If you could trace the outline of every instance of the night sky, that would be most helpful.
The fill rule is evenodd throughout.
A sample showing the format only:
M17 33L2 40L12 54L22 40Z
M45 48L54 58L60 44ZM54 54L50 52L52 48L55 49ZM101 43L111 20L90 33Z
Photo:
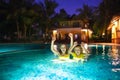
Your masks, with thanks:
M81 8L82 8L83 4L86 4L90 6L98 6L99 4L102 0L55 0L59 5L56 9L55 11L58 13L59 13L59 10L63 8L64 10L65 8L65 10L69 15L76 14L77 14L76 9ZM42 0L36 0L39 1L44 1Z
M60 9L63 8L65 9L67 13L71 15L75 13L76 14L77 14L76 9L81 8L82 8L83 4L86 4L90 6L98 6L99 4L102 0L55 0L59 5L56 10L56 12L59 12Z

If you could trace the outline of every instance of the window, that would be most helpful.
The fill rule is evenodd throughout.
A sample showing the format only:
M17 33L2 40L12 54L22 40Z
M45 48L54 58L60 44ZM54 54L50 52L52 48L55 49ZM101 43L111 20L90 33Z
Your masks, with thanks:
M80 27L80 26L79 22L74 22L73 25L73 27Z

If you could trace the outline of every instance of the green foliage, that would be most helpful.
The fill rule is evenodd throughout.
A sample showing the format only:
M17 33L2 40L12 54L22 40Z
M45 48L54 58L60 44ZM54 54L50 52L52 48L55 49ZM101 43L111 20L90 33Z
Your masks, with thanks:
M4 32L2 31L3 27L11 28L15 28L10 30L14 30L12 34L11 35L17 32L17 35L15 35L19 38L20 35L23 36L24 36L25 39L27 36L32 34L31 30L33 25L35 24L39 24L37 29L44 29L44 28L46 29L47 27L51 27L50 23L51 23L52 20L51 20L54 13L55 13L55 8L59 5L53 0L44 0L44 2L36 3L35 0L0 0L0 22L1 20L0 25L1 25L0 28L1 29L0 32ZM7 25L12 24L14 25L9 26ZM6 32L5 35L8 35ZM18 34L21 33L22 31L22 33L23 34ZM5 30L8 31L8 29Z
M56 9L58 5L55 1L56 0L45 0L42 2L36 3L35 0L0 0L0 33L6 33L5 34L6 35L16 35L19 39L19 33L23 33L21 35L25 37L29 37L30 35L35 34L41 30L46 33L50 28L57 27L59 26L59 22L62 21L74 19L81 19L84 23L85 24L89 23L88 29L89 28L93 29L94 35L97 36L101 36L103 32L105 32L108 26L110 21L113 16L120 13L120 4L119 6L120 0L103 0L97 8L88 6L89 5L83 5L83 7L82 8L78 8L77 10L79 13L78 15L74 15L72 16L68 15L66 11L63 9L61 9L59 13L55 13L55 9ZM39 24L37 26L37 31L34 31L33 27L31 27L35 24ZM17 34L14 33L18 32L17 33ZM8 33L10 32L11 34Z
M120 4L120 0L103 0L100 4L96 10L97 14L94 15L95 19L93 29L97 36L98 35L102 35L103 32L105 32L113 16L120 13L120 9L119 6L120 8L119 2ZM108 35L107 33L106 35Z
M77 11L79 12L80 19L84 19L82 20L87 19L91 18L92 14L92 8L87 5L83 5L83 7L76 10Z

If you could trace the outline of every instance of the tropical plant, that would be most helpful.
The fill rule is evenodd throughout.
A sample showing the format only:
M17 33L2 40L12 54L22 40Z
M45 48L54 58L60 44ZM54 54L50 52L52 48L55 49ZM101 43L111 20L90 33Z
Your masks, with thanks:
M103 34L101 33L106 33L107 28L110 22L110 21L114 15L118 14L119 12L120 14L120 10L119 6L120 8L119 2L120 4L120 0L103 0L100 4L96 10L97 14L95 16L94 14L95 22L93 28L96 34L100 36ZM106 35L108 34L104 34Z
M44 22L41 23L43 24L45 29L45 33L47 33L49 28L51 27L52 18L55 14L55 8L59 5L54 1L56 0L44 0L43 4L42 2L39 3L40 7L41 5L42 11L43 18L42 18Z
M78 15L80 19L84 22L84 25L89 23L92 18L93 10L92 8L87 5L84 4L82 8L79 8L75 11L79 12L79 15Z

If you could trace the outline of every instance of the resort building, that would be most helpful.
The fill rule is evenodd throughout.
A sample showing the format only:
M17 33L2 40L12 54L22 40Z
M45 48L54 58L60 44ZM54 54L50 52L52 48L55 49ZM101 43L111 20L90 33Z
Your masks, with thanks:
M88 30L88 25L83 23L81 20L72 20L70 21L61 21L60 23L60 27L53 30L53 35L55 36L59 39L67 39L65 38L69 36L67 36L69 33L73 33L74 37L74 39L85 42L88 42L89 40L90 37L91 39L92 32L89 28Z
M113 43L120 43L120 15L116 16L115 15L112 19L108 28L108 30L111 30L111 38Z

